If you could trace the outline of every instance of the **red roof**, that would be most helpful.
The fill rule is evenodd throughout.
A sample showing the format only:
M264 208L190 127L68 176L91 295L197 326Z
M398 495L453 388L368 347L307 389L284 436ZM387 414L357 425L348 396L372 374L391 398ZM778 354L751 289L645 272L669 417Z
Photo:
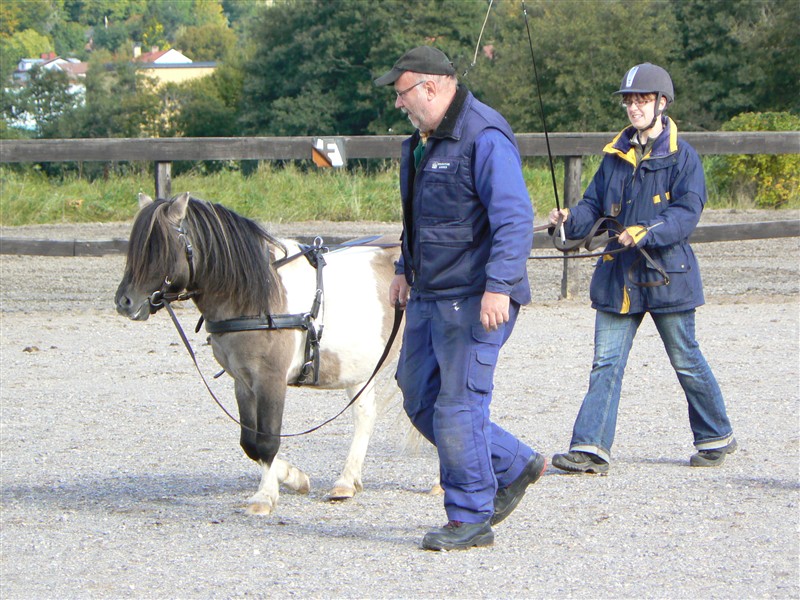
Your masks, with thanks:
M134 60L138 62L149 63L157 62L156 61L165 54L170 50L157 50L159 51L154 51L143 53Z

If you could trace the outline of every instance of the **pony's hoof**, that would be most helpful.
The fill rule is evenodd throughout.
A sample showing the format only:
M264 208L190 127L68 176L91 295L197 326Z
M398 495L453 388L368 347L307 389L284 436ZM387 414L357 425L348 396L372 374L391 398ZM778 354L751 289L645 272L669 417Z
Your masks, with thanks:
M260 516L266 516L270 514L274 508L272 504L267 502L250 502L246 509L247 514L251 515Z
M297 493L305 495L310 492L311 486L309 477L304 473L294 467L290 467L286 476L281 479L281 483L287 488Z
M354 488L350 487L341 486L337 486L333 488L328 496L328 500L334 502L342 501L350 499L354 497L356 492Z
M310 479L304 473L303 476L298 484L294 489L294 491L302 495L306 495L310 492L311 488Z
M440 484L437 483L432 486L428 493L430 495L434 496L443 495L444 491Z

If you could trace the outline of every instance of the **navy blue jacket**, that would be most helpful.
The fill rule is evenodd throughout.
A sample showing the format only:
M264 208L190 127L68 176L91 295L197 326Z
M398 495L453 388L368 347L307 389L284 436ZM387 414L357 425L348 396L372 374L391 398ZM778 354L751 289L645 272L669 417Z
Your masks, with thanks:
M403 213L402 254L395 272L404 274L416 297L423 299L442 299L472 296L488 291L506 294L520 304L528 303L531 297L526 265L532 243L533 210L521 170L521 160L511 128L499 113L478 100L461 84L442 122L428 138L418 169L414 167L413 151L420 139L419 131L403 142L400 173L400 184Z
M605 148L602 163L579 203L572 209L564 227L567 237L578 239L588 234L594 222L602 216L614 217L626 228L633 225L645 226L647 233L637 242L669 273L670 285L656 287L638 287L629 280L628 269L640 254L633 249L615 254L602 256L597 263L590 287L592 306L599 310L624 314L647 312L676 312L692 309L705 303L698 263L688 241L698 222L707 199L704 173L699 157L689 144L679 139L676 124L670 119L663 116L664 130L655 141L649 153L638 163L630 140L636 132L635 128L629 127L616 136ZM634 268L634 280L639 281L657 281L660 277L651 266L642 261ZM610 250L621 247L614 240L605 248Z

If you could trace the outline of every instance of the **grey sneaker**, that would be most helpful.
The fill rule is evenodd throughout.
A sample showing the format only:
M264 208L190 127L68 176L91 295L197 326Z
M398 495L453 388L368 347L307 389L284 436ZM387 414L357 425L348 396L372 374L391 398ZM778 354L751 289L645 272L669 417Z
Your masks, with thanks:
M575 473L585 473L604 474L608 472L609 467L609 463L595 455L589 453L578 451L572 451L562 454L554 454L552 461L552 465L562 470Z
M714 467L722 465L724 463L726 455L734 453L739 446L734 438L727 446L721 448L709 450L702 450L690 457L690 465L694 467Z

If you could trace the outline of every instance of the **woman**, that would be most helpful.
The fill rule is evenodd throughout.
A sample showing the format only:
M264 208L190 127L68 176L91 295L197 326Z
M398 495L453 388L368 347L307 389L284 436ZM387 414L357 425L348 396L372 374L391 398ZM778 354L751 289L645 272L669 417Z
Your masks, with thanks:
M576 420L569 452L553 456L552 465L567 472L600 473L608 472L624 370L635 335L646 313L651 315L689 403L689 419L697 452L689 459L692 466L719 466L737 447L719 386L695 339L695 308L704 303L701 279L696 258L688 242L706 203L706 185L701 163L693 147L678 138L676 124L664 113L674 99L673 83L666 70L649 62L632 67L624 76L619 90L630 124L604 148L604 159L580 202L573 209L553 209L548 218L554 226L562 220L567 237L578 239L589 234L596 220L608 216L620 224L620 233L606 248L610 252L624 247L628 250L606 254L599 259L589 288L592 305L596 310L594 358L589 387ZM635 248L646 249L648 260Z

